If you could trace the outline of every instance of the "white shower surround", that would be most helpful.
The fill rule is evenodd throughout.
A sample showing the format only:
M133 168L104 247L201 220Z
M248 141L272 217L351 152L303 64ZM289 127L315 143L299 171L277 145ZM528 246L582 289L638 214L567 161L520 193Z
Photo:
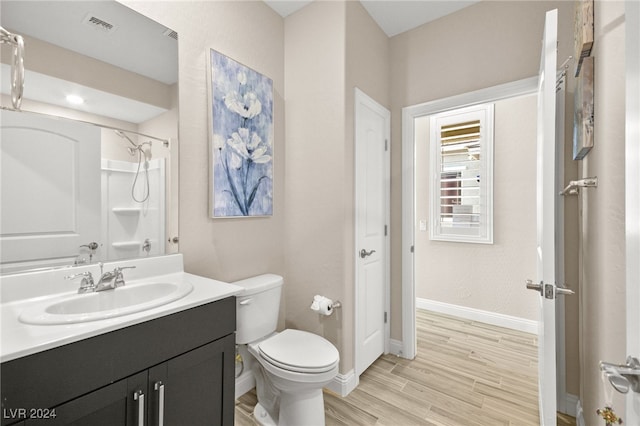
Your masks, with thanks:
M132 197L132 187L138 167L138 163L114 160L102 159L102 235L103 251L107 260L125 259L135 257L143 257L147 253L141 248L147 238L152 245L148 255L160 255L165 253L165 158L158 158L149 160L149 199L142 203L135 202ZM142 190L146 185L146 180L143 162L140 166L139 174L135 182L136 196L139 200L142 196Z

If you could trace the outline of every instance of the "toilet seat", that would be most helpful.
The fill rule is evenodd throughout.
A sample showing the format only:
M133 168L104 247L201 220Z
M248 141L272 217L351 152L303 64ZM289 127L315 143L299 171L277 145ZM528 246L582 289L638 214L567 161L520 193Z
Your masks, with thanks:
M258 344L259 353L264 360L277 367L290 371L304 373L321 373L326 372L334 368L339 360L339 354L335 346L322 337L305 331L291 329L287 329L263 341Z

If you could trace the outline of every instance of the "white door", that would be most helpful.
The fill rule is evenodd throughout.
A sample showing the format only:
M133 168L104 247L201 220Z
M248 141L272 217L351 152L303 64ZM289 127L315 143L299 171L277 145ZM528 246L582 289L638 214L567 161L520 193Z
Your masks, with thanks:
M540 425L556 425L556 402L556 315L555 298L556 294L555 241L555 206L557 194L555 154L556 156L556 100L555 96L556 84L557 38L557 9L546 13L538 88L537 172L537 275L535 283L528 283L527 287L540 291L539 340L539 387Z
M100 191L100 129L95 126L26 113L1 111L0 156L0 204L2 208L0 224L0 245L2 253L2 269L7 271L72 263L83 250L79 246L100 241L101 196Z
M355 371L358 376L369 367L382 353L387 352L388 332L387 316L389 299L389 238L388 234L389 212L389 154L390 112L356 88L355 99L355 134L356 200L355 205L356 235L355 242L356 252L356 330Z
M625 208L626 224L626 282L627 304L627 355L635 357L640 359L640 3L633 1L625 2L626 50L626 113L625 155L626 165L626 204ZM627 394L625 424L632 425L640 425L640 394L631 391Z

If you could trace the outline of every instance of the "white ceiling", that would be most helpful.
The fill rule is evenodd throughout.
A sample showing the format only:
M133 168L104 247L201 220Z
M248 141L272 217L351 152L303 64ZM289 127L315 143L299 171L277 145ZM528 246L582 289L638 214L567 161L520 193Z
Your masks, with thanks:
M457 11L478 2L478 0L358 0L386 34L391 37ZM311 0L263 0L279 14L285 17L299 10L311 2Z

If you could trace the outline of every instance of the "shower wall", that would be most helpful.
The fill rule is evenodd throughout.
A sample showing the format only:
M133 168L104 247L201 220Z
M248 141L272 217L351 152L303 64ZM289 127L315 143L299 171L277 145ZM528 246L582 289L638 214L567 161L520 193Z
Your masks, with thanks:
M133 195L139 200L145 199L146 190L146 175L144 161L140 166L138 174L138 163L123 161L102 159L102 233L103 251L106 255L106 259L112 260L165 254L165 158L151 159L148 166L149 198L141 203L135 201Z

